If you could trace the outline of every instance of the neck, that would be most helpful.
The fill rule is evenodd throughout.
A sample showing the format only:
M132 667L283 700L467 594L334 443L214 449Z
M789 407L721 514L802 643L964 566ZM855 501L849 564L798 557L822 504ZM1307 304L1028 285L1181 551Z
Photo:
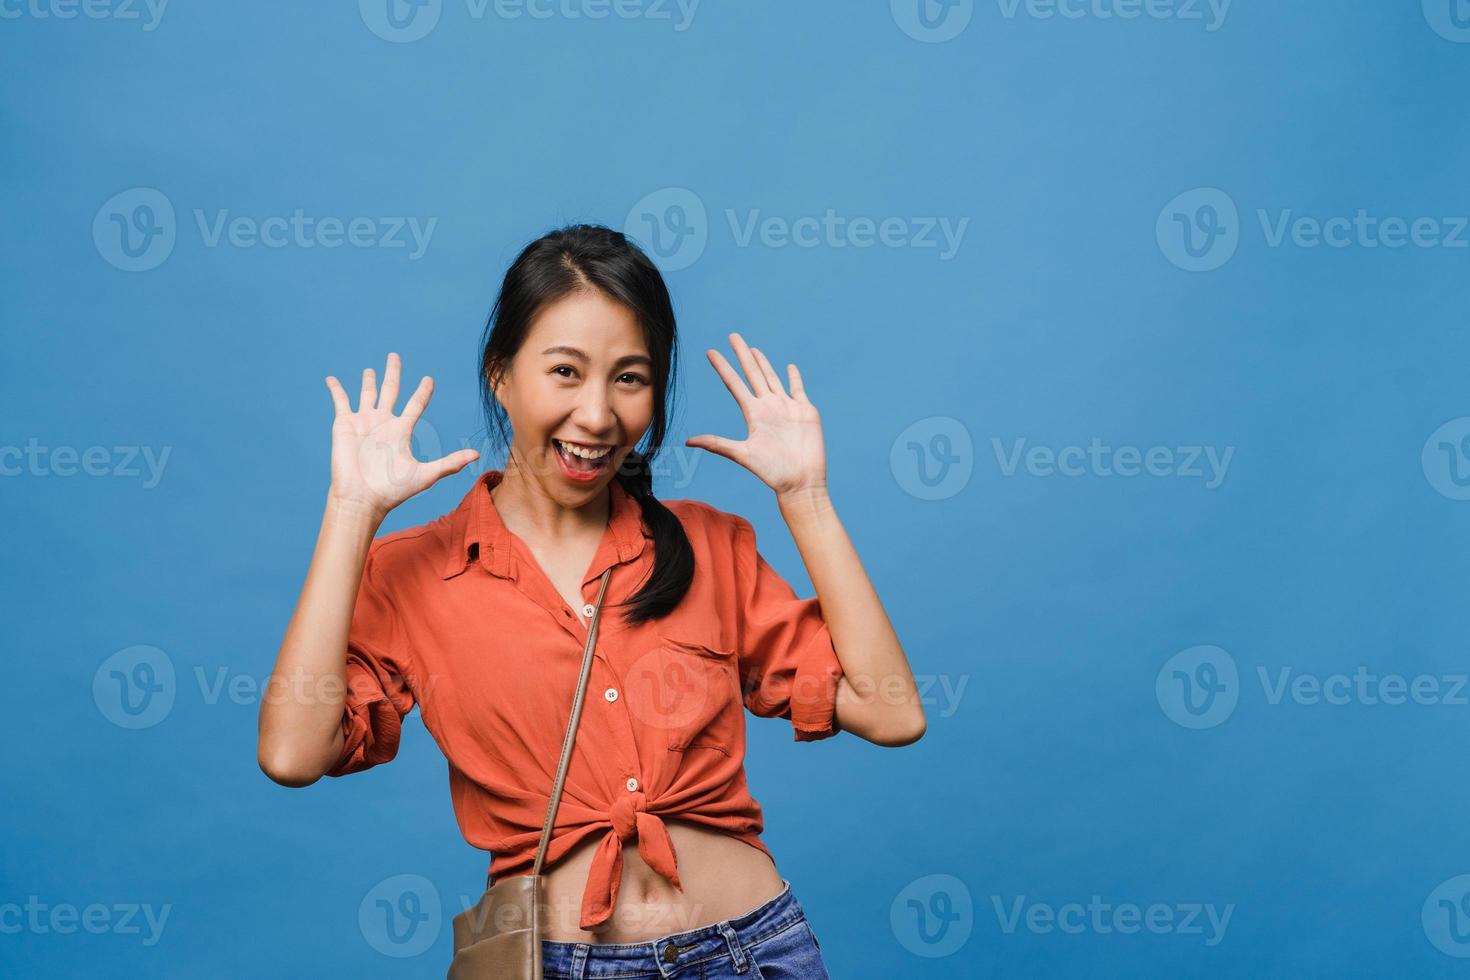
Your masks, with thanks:
M500 518L512 532L525 539L554 543L558 541L571 540L588 533L601 534L608 524L611 516L611 487L603 483L598 489L580 491L580 495L586 495L586 502L569 504L559 500L517 460L517 454L512 450L500 481L490 492Z

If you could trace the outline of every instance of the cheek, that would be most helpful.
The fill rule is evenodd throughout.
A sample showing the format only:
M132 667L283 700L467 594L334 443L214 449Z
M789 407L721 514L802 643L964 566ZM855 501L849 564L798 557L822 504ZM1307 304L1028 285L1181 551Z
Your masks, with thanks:
M572 407L570 400L565 390L550 382L540 382L523 388L517 401L517 408L523 423L529 432L540 433L553 428L560 424Z
M652 397L635 399L619 412L624 434L628 445L636 445L643 437L650 427L653 419L653 410Z

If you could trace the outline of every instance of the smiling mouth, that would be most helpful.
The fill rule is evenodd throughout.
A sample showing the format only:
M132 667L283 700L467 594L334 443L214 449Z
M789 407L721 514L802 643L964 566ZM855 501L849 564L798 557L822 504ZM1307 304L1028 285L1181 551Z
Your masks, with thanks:
M611 445L591 446L584 444L567 442L553 438L551 441L565 468L573 474L585 476L599 473L611 460L613 448Z

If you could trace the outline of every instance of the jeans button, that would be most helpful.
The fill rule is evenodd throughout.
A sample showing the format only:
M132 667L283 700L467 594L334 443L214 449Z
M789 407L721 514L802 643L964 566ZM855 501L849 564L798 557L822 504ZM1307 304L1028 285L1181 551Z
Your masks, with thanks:
M677 950L674 943L670 942L663 947L662 956L665 962L672 963L677 959Z

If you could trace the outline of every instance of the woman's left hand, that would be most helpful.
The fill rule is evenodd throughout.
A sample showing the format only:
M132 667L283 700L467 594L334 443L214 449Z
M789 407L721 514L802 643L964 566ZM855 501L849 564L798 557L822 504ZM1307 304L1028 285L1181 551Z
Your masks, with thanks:
M759 349L749 347L737 332L728 336L749 381L749 388L721 353L711 347L706 354L740 407L750 433L743 442L707 434L688 438L685 445L704 449L730 459L750 470L778 495L826 488L824 441L818 409L808 400L796 365L787 364L791 394L787 393L770 362Z

